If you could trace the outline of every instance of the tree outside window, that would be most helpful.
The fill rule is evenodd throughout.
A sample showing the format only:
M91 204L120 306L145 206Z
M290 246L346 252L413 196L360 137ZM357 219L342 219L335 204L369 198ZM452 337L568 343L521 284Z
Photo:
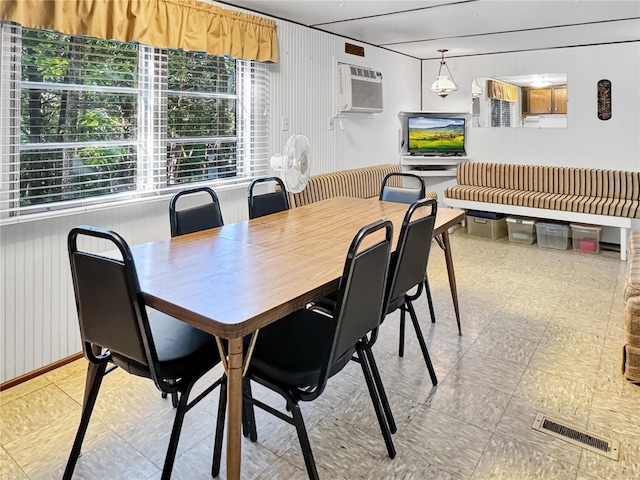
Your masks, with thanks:
M267 154L255 154L258 144L266 144L266 121L255 122L256 115L265 115L267 109L265 89L268 80L266 67L260 63L179 50L156 49L136 44L65 35L49 31L23 29L17 35L0 37L2 52L13 52L15 69L21 80L13 86L19 106L12 121L19 127L18 139L0 134L0 147L9 152L18 143L15 155L3 156L3 184L12 184L4 191L13 192L13 198L2 197L0 210L5 218L19 210L52 205L62 208L79 200L103 202L119 196L148 194L196 182L207 182L214 185L244 181L267 172ZM0 88L11 89L10 76L0 69ZM0 21L0 28L9 25ZM10 25L19 32L21 27Z

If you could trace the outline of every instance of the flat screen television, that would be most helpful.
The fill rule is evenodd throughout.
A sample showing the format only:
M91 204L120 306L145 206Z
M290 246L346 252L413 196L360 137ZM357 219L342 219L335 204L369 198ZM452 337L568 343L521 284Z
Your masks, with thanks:
M466 155L465 144L465 118L456 118L415 116L413 117L408 117L408 154L413 155L436 156L462 156Z

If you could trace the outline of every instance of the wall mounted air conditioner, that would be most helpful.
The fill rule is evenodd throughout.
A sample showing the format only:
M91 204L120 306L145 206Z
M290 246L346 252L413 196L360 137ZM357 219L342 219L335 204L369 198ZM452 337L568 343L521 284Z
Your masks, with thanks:
M367 113L375 113L383 111L383 87L382 74L372 69L346 64L339 64L339 86L338 102L340 112Z

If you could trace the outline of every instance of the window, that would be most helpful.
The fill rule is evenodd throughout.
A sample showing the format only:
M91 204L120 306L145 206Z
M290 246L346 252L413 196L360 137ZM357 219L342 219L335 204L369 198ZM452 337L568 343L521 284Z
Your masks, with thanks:
M205 182L215 185L238 183L267 173L267 72L264 64L179 50L159 49L141 45L27 29L1 22L0 51L3 60L0 71L0 107L4 120L0 120L0 147L2 151L2 192L0 210L2 219L41 211L69 208L169 192L190 183Z
M512 120L513 116L512 113L515 103L495 98L489 98L490 105L491 123L491 127L513 127Z

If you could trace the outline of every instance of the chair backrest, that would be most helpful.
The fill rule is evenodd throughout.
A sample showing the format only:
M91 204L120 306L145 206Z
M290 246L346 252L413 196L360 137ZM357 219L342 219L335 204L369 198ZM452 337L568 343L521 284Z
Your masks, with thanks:
M399 236L396 250L392 256L387 287L387 302L391 302L417 285L421 285L424 280L431 246L437 211L437 204L435 199L424 199L412 203L405 215ZM426 214L422 209L427 209Z
M391 222L381 220L362 228L354 238L348 252L342 276L339 285L334 316L336 327L328 368L333 364L368 333L378 327L383 318L384 298L390 258L391 245L393 234L393 226ZM384 237L372 244L370 237L376 233ZM320 378L326 380L328 376L328 371Z
M141 366L149 368L149 375L156 383L157 357L131 251L125 241L117 233L103 229L85 226L79 226L70 231L68 237L68 248L81 336L84 352L88 360L97 363L109 360L112 355L132 360ZM78 250L77 241L79 236L83 236L102 239L113 243L120 253L121 259L114 259L90 252ZM104 355L95 355L92 349L93 344L108 349Z
M249 218L252 219L278 212L290 209L286 188L282 180L277 177L267 177L252 181L248 189L248 196ZM266 182L275 182L279 185L279 190L261 195L254 195L253 191L255 186Z
M212 228L220 227L224 224L218 198L214 191L208 187L202 187L193 189L184 190L177 193L171 198L169 205L169 211L171 231L171 236L173 237ZM178 200L183 196L204 193L209 195L211 200L203 204L178 210L177 205Z
M420 176L408 173L393 172L386 175L382 182L379 198L382 201L410 204L426 197L426 188L423 180ZM399 187L389 185L390 180L400 177L402 180L403 185Z

